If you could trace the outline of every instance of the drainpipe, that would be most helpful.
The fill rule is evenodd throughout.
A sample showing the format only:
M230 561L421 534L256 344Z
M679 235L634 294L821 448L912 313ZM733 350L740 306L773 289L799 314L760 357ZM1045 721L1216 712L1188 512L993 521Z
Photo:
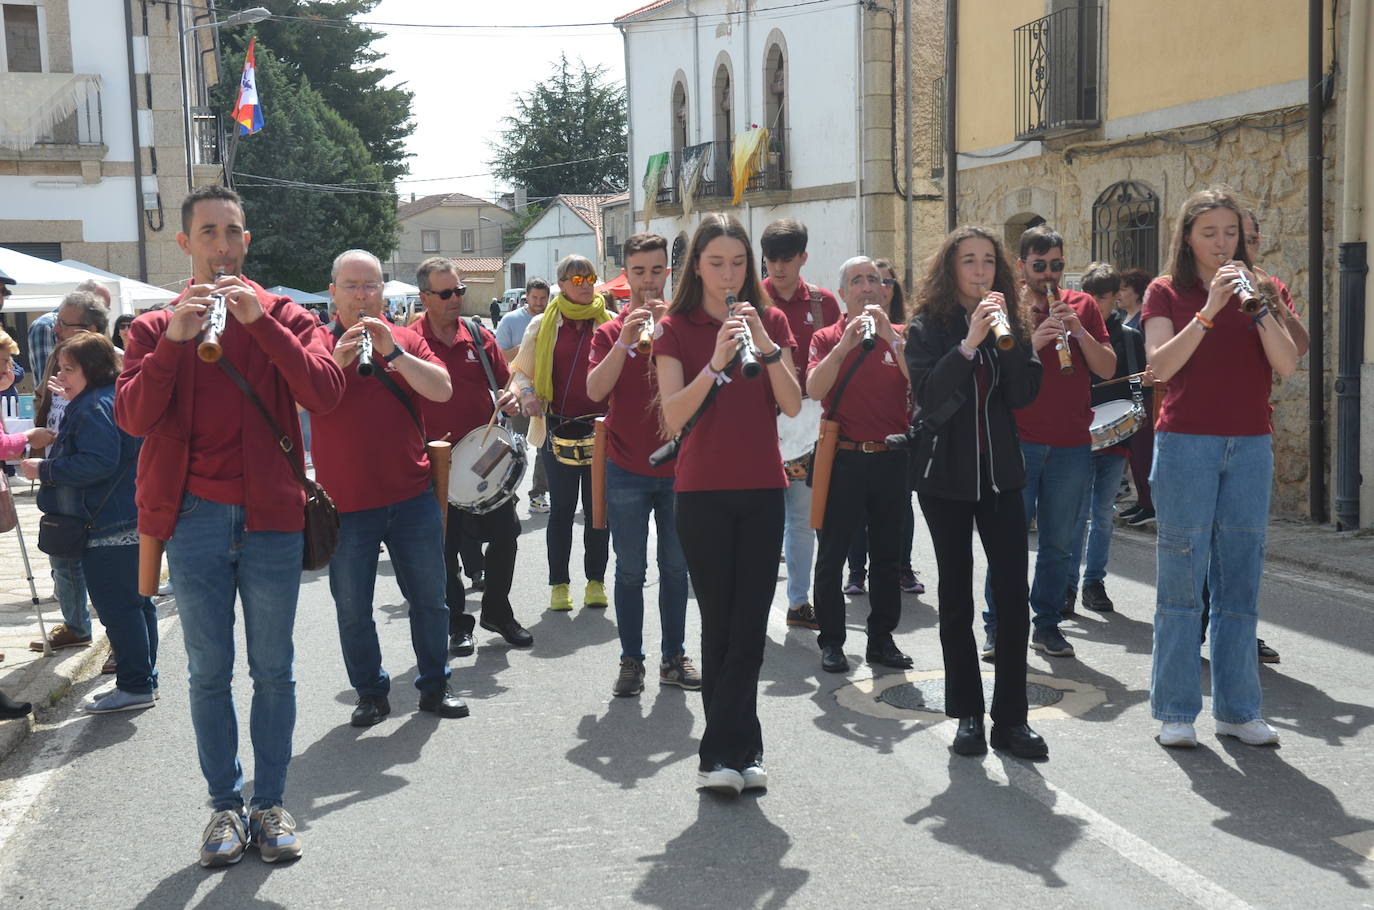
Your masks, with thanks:
M904 101L903 120L904 174L905 196L904 202L905 256L903 288L911 295L913 284L913 162L911 121L912 94L911 89L912 66L911 59L911 0L903 0L903 89Z
M135 201L134 215L137 227L138 279L147 282L147 243L143 202L141 146L138 111L138 98L135 69L132 9L128 0L123 1L126 32L126 50L128 66L129 98Z
M1323 241L1323 167L1322 126L1323 104L1323 0L1309 0L1308 60L1309 105L1307 120L1309 170L1308 175L1308 219L1309 333L1311 340L1309 367L1309 513L1313 522L1325 523L1327 514L1324 454L1326 427L1324 412L1325 351Z
M1342 195L1339 302L1340 317L1338 367L1334 390L1337 402L1337 438L1335 492L1335 522L1339 531L1360 527L1361 374L1365 345L1367 246L1363 233L1364 164L1366 136L1366 68L1368 64L1366 39L1369 27L1369 4L1353 3L1350 8L1347 32L1346 90L1343 105L1345 131L1342 158Z
M692 19L691 23L693 42L693 54L692 58L693 78L692 98L695 109L693 119L695 136L693 144L699 144L702 140L701 99L702 91L700 79L700 47L698 14L691 9L691 0L684 0L684 13Z
M946 218L948 230L953 230L958 222L957 185L958 180L957 159L957 141L955 133L957 122L957 52L958 0L946 0L945 31L945 108L944 115Z
M623 25L616 25L622 39L624 69L626 76L626 90L627 118L627 150L626 157L627 189L630 199L630 217L632 226L636 219L633 200L635 194L634 177L635 165L634 151L633 104L631 58L628 36ZM647 209L647 198L643 202Z
M864 96L865 88L863 50L864 8L863 4L856 4L856 60L857 77L855 81L856 151L855 207L856 225L856 251L863 252L865 238L862 194L865 150L864 135Z

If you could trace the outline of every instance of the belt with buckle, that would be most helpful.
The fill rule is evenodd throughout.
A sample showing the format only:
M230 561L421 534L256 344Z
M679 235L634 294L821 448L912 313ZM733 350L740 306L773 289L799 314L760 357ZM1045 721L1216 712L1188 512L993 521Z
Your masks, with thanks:
M838 450L855 451L871 454L892 451L894 448L882 442L854 442L841 440L837 444Z

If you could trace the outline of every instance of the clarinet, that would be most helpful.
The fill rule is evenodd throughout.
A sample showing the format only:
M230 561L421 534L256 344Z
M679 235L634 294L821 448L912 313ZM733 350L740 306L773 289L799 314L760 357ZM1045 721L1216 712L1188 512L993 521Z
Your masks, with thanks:
M1073 374L1074 370L1072 359L1072 353L1069 343L1069 337L1066 331L1061 331L1055 342L1055 347L1058 357L1061 375ZM1048 301L1051 305L1060 300L1060 292L1057 284L1051 283L1048 297Z
M226 327L227 311L227 303L224 294L214 294L211 298L212 302L207 315L207 323L200 342L197 347L197 354L200 360L207 363L214 363L221 359L223 352L220 339ZM214 278L217 280L226 274L221 270L216 270Z
M737 337L738 357L741 375L747 378L756 378L762 371L762 366L757 359L747 326ZM726 299L727 307L732 311L737 302L734 295L727 295Z
M861 321L861 339L860 344L863 350L867 351L873 349L876 343L874 321L872 317L866 314L864 314L859 317Z
M371 376L375 369L373 361L373 346L370 332L364 326L364 331L360 334L357 346L358 357L357 362L357 371L360 376L367 377Z

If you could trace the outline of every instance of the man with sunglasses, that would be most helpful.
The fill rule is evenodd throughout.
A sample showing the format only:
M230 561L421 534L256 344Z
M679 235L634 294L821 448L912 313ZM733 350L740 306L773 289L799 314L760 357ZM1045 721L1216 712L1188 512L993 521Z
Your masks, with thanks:
M1017 267L1023 286L1023 301L1031 312L1032 344L1045 368L1040 391L1032 405L1015 412L1026 471L1026 485L1023 492L1027 519L1036 518L1038 529L1036 568L1030 595L1033 625L1031 647L1052 656L1073 657L1074 649L1058 628L1066 608L1075 542L1085 531L1080 512L1091 471L1091 373L1104 380L1113 377L1117 359L1099 309L1091 295L1060 288L1065 264L1062 235L1043 224L1021 234ZM985 592L988 608L984 615L987 638L982 655L989 659L995 654L997 617L989 586ZM1062 370L1056 347L1067 339L1073 370ZM1025 609L1019 603L1006 609Z
M493 333L460 318L465 291L456 262L442 257L430 257L417 266L417 280L425 315L413 326L446 368L452 385L452 396L443 402L421 400L420 409L429 439L457 443L470 431L489 422L494 406L481 351L490 365L499 390L509 382L508 368ZM464 537L485 543L480 623L483 629L500 634L511 646L525 648L533 645L533 636L515 619L509 597L513 580L520 526L513 497L491 512L477 515L449 505L444 547L451 652L458 656L472 656L476 648L474 633L477 621L465 611L466 588L462 579ZM496 403L509 414L515 411L515 397L503 390Z

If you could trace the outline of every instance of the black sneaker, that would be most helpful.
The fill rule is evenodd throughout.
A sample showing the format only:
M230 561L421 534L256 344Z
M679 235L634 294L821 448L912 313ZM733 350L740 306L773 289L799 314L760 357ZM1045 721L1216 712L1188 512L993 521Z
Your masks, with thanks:
M643 661L633 657L627 656L621 658L618 675L613 685L613 695L617 697L628 697L640 694L644 690L645 670Z
M1083 584L1082 601L1085 609L1102 613L1114 611L1114 604L1106 592L1103 581L1094 581Z
M1275 664L1280 663L1280 655L1275 649L1267 645L1263 639L1257 639L1258 657L1260 663Z
M1058 627L1049 627L1034 632L1031 641L1032 648L1053 657L1075 657L1074 647L1069 643Z
M1125 522L1130 526L1137 527L1156 523L1156 516L1155 509L1140 509Z
M996 647L996 640L995 635L987 632L981 652L982 659L986 661L991 661L995 659Z
M788 609L786 615L786 622L787 626L799 627L814 630L819 630L819 625L813 605L807 602Z
M866 574L864 571L850 572L848 580L843 589L843 593L847 595L861 595L866 594L865 584L866 578Z
M1127 521L1139 512L1141 511L1142 507L1138 504L1126 509L1125 509L1118 513L1118 518L1123 521Z

